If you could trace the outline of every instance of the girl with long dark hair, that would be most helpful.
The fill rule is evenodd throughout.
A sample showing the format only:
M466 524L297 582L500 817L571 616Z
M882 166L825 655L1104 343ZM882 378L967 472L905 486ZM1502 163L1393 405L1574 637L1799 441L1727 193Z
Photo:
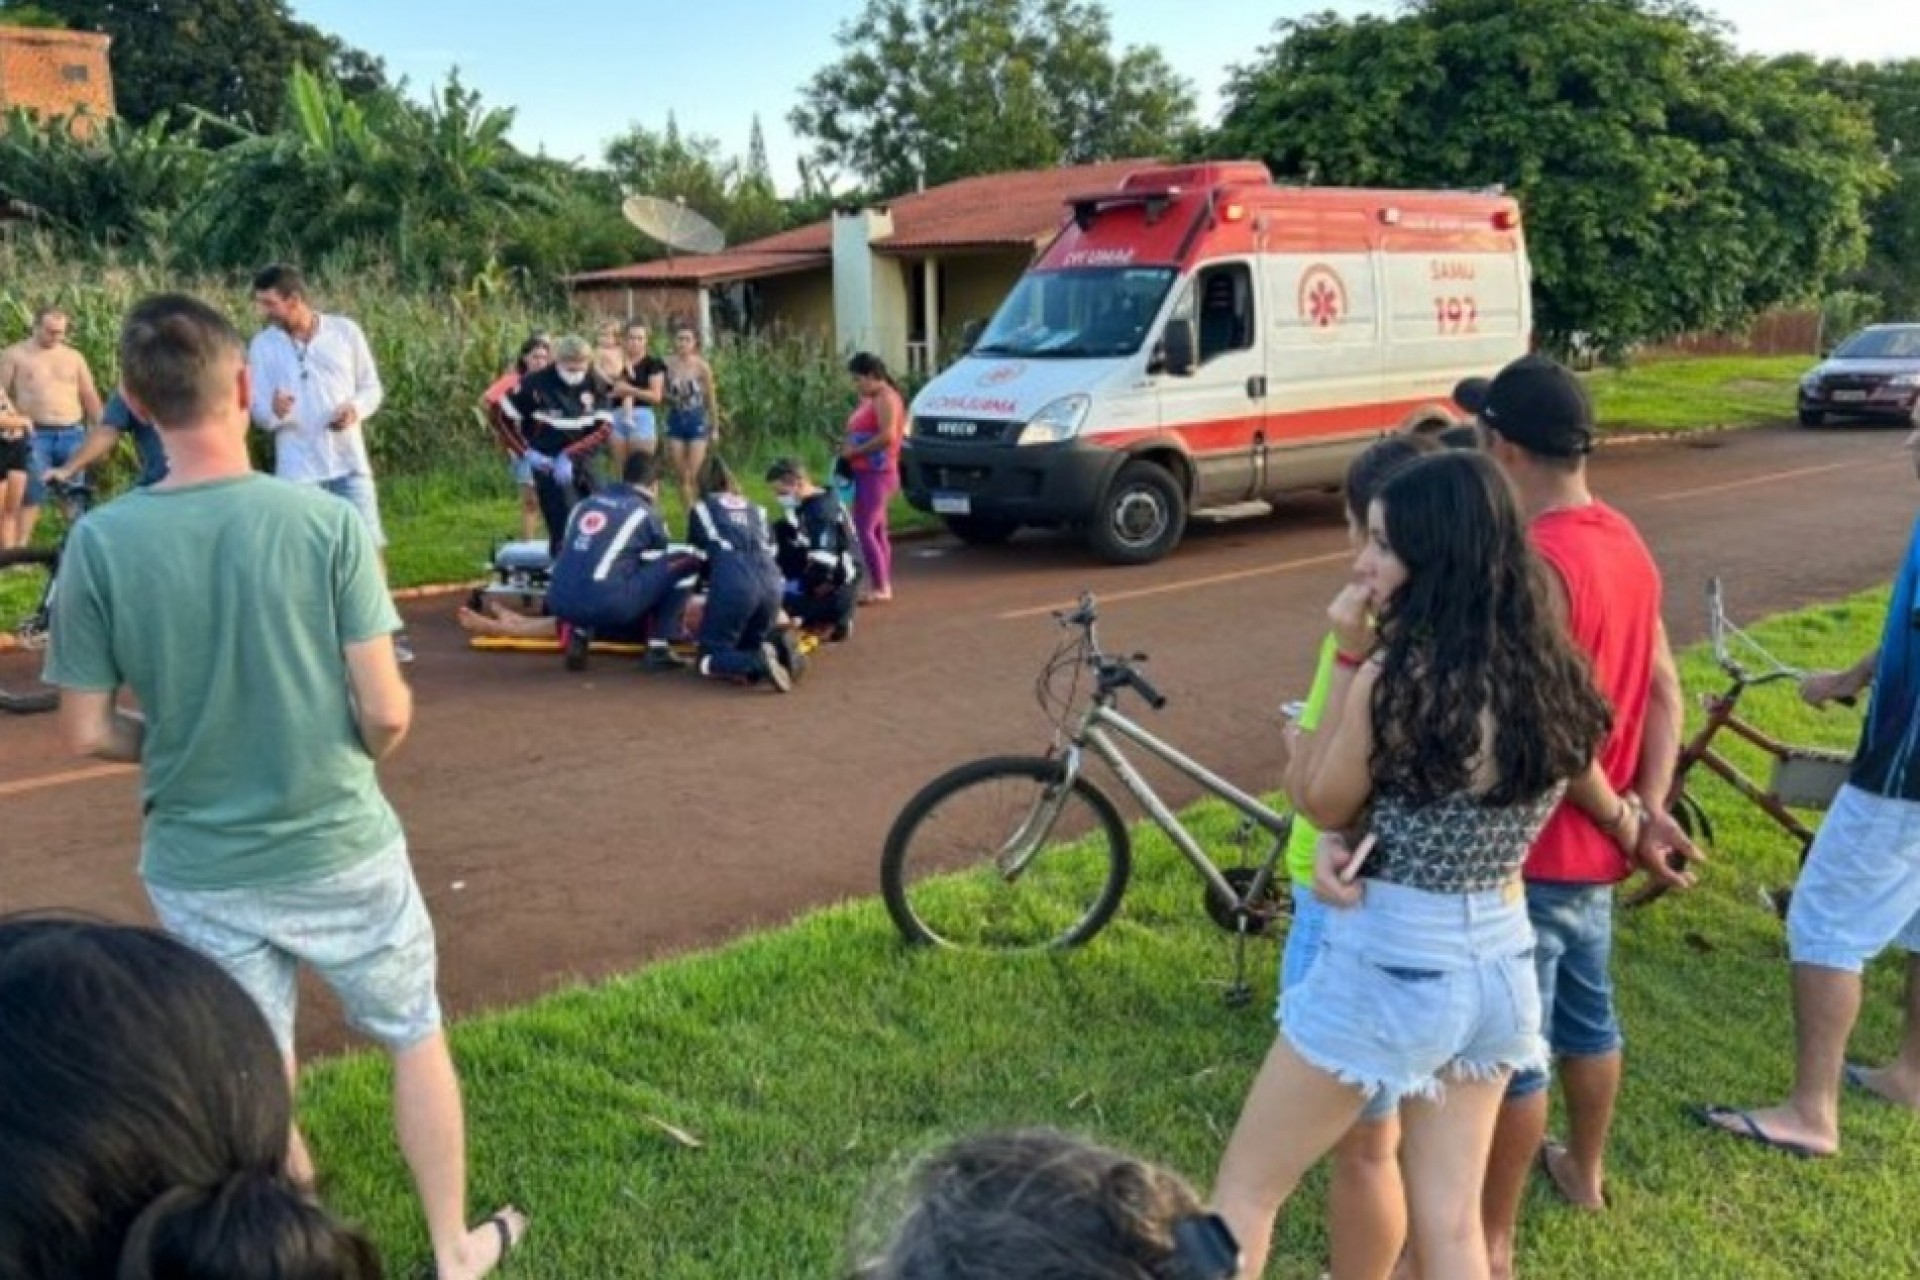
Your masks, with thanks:
M1347 1132L1368 1102L1384 1093L1398 1100L1411 1242L1423 1280L1486 1276L1477 1202L1507 1075L1544 1060L1539 999L1520 869L1533 839L1565 794L1587 811L1605 814L1624 845L1638 841L1637 813L1609 787L1593 760L1610 715L1559 621L1507 480L1484 456L1453 452L1413 460L1387 478L1370 506L1354 579L1329 609L1339 653L1320 728L1298 738L1287 781L1297 807L1323 830L1351 832L1356 853L1323 843L1315 871L1316 891L1331 904L1319 957L1303 981L1283 994L1278 1038L1250 1093L1221 1169L1215 1198L1248 1253L1245 1275L1261 1274L1275 1214L1305 1172Z

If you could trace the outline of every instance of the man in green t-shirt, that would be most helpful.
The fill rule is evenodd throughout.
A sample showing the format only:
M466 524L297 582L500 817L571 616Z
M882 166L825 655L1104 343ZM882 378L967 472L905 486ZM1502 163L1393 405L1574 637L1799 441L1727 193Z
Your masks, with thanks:
M122 383L133 409L158 426L172 468L166 480L101 508L73 529L61 566L46 678L63 688L62 730L77 753L141 764L144 814L141 873L162 925L221 964L261 1006L292 1068L297 966L308 964L338 993L354 1026L381 1042L394 1058L397 1130L424 1207L440 1277L477 1277L491 1271L525 1231L525 1217L507 1209L471 1231L465 1221L465 1140L459 1087L440 1021L434 937L397 818L379 789L374 764L401 744L412 718L411 694L400 675L391 635L399 627L369 535L351 508L328 495L253 473L246 448L250 386L242 340L225 318L191 297L163 294L130 313L120 340ZM312 1168L297 1131L290 1139L292 1172L309 1181ZM141 712L118 707L120 689L132 690Z

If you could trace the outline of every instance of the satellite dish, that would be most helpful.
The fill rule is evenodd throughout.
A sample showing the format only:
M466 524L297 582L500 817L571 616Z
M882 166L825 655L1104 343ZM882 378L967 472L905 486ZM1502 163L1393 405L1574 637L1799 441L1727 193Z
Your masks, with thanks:
M699 254L716 253L726 246L724 232L680 201L631 194L622 203L623 216L644 234L673 250Z

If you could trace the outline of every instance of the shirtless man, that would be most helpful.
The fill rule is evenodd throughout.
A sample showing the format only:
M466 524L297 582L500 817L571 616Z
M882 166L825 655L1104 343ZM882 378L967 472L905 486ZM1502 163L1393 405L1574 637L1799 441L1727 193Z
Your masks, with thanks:
M64 467L83 442L88 428L101 422L103 403L85 358L66 343L70 320L64 311L49 306L36 313L31 337L0 352L0 391L33 423L26 491L10 540L14 546L30 543L45 494L44 475L50 468Z

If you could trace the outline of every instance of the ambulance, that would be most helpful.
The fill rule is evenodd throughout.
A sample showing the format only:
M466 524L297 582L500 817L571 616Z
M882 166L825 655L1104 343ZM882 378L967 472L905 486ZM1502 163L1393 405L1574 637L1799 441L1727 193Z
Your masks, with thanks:
M1339 486L1349 460L1378 435L1452 422L1451 390L1461 377L1493 370L1529 349L1530 277L1518 204L1497 192L1332 189L1275 185L1263 164L1232 162L1136 170L1115 189L1070 198L1061 229L963 356L928 383L912 402L902 458L903 488L913 506L937 514L964 542L997 544L1027 525L1081 529L1097 555L1116 563L1152 562L1176 548L1191 513Z

